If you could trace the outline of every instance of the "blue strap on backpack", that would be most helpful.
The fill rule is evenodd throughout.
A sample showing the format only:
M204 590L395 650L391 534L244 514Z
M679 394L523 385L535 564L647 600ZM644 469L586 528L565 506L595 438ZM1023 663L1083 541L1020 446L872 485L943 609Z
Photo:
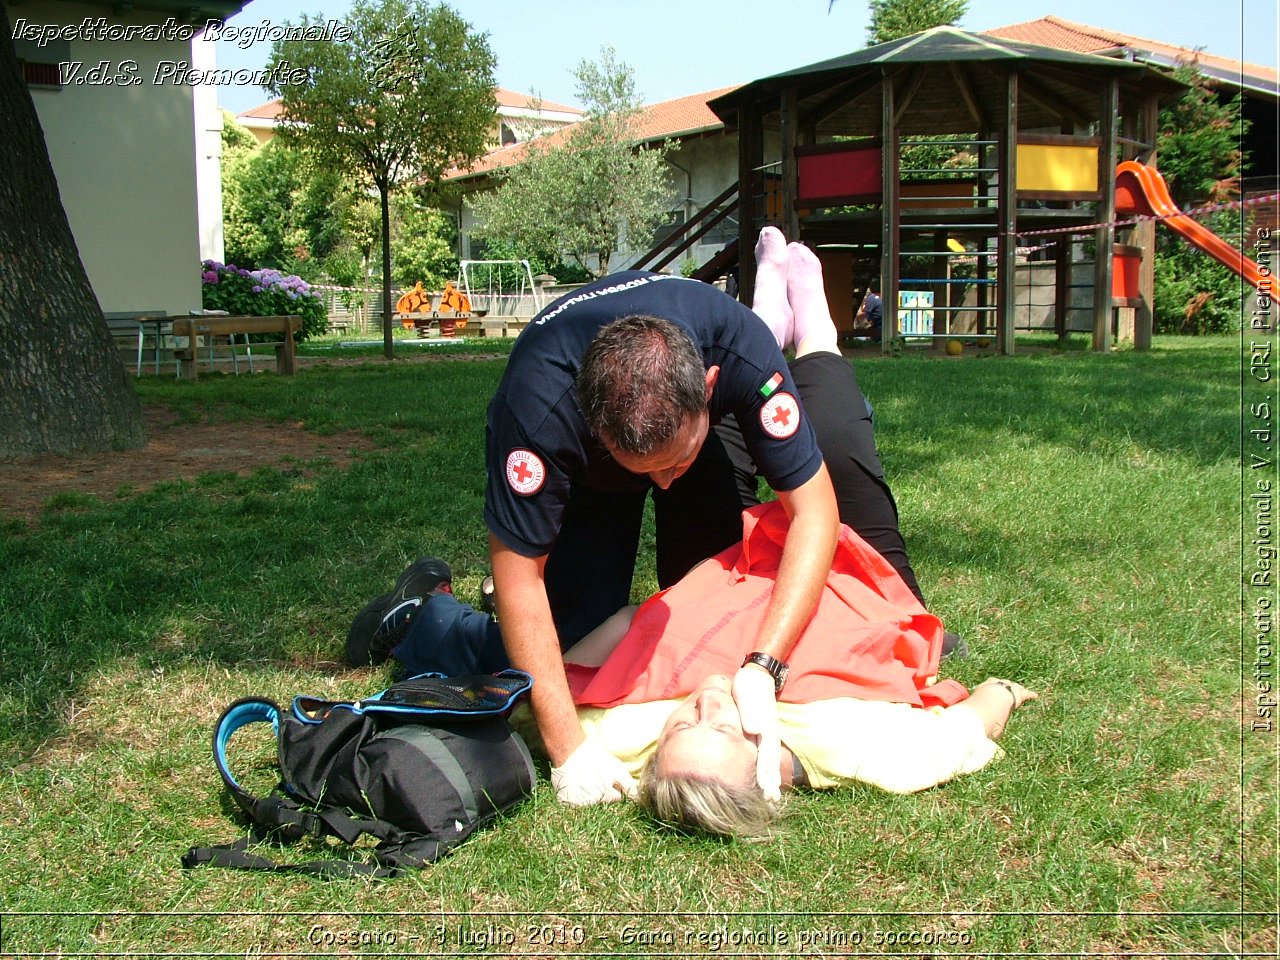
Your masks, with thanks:
M228 845L191 849L182 860L184 867L208 865L246 869L302 872L326 876L392 876L406 867L420 867L446 854L475 830L513 808L531 793L536 776L527 746L504 718L532 686L531 676L515 669L489 676L449 677L431 673L408 679L361 701L329 701L300 695L286 714L270 700L251 698L236 701L223 712L213 731L214 762L231 796L251 820L254 838L289 843L308 837L334 836L351 845L365 834L379 839L372 863L356 859L326 860L289 866L248 852L249 837ZM231 772L226 750L234 733L255 723L270 723L276 736L281 783L266 797L257 797L244 788Z

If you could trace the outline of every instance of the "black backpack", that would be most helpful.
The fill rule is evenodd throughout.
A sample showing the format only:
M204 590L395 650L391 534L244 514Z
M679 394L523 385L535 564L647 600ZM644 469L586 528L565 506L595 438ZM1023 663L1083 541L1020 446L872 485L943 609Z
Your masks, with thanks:
M287 714L267 699L242 699L227 707L214 729L214 761L232 797L252 821L254 839L290 843L302 838L334 836L351 845L364 834L379 839L371 861L353 858L284 865L248 852L249 837L228 845L191 849L182 859L184 868L207 865L247 869L301 872L325 876L393 876L403 868L417 868L441 858L480 827L515 807L531 793L537 776L525 741L509 726L505 715L532 686L530 675L510 668L492 676L446 677L431 673L404 680L363 701L338 702L298 696ZM267 797L254 797L230 774L226 745L235 731L255 722L270 722L276 731L281 782Z

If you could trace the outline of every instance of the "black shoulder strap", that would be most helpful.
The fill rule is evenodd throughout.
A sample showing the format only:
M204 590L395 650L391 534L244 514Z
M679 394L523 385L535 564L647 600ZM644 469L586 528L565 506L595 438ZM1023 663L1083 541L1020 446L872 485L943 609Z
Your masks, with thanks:
M360 876L374 878L388 878L396 875L401 867L358 860L335 859L314 861L294 864L282 863L248 852L248 838L242 838L235 843L201 848L191 848L181 859L182 866L187 869L203 866L281 873L297 873L327 878L339 878Z

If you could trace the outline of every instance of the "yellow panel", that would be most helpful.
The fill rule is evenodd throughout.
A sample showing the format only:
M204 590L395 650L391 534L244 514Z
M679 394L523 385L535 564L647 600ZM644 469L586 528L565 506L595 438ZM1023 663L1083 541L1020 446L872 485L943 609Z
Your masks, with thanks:
M1018 191L1086 193L1098 193L1098 147L1093 145L1061 145L1019 144L1017 148L1017 171L1016 186Z

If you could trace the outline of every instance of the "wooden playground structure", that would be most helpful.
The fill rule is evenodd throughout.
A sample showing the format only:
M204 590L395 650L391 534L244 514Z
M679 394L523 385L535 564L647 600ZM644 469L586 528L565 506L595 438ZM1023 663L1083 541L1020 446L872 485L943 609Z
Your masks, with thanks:
M1151 344L1154 222L1122 223L1117 205L1117 161L1137 161L1154 168L1157 115L1162 103L1183 93L1183 85L1142 64L1027 44L942 27L747 84L708 104L739 139L738 254L716 267L725 271L737 261L741 299L749 303L754 285L753 242L767 222L815 248L822 260L834 316L850 322L865 290L879 288L885 307L881 341L886 352L896 338L925 343L956 339L992 342L1002 354L1014 352L1017 268L1028 261L1051 261L1056 277L1054 328L1062 336L1070 330L1072 263L1080 264L1087 243L1094 251L1087 312L1094 349L1108 350L1118 331L1132 336L1139 350ZM1131 331L1118 325L1119 307L1132 311Z

